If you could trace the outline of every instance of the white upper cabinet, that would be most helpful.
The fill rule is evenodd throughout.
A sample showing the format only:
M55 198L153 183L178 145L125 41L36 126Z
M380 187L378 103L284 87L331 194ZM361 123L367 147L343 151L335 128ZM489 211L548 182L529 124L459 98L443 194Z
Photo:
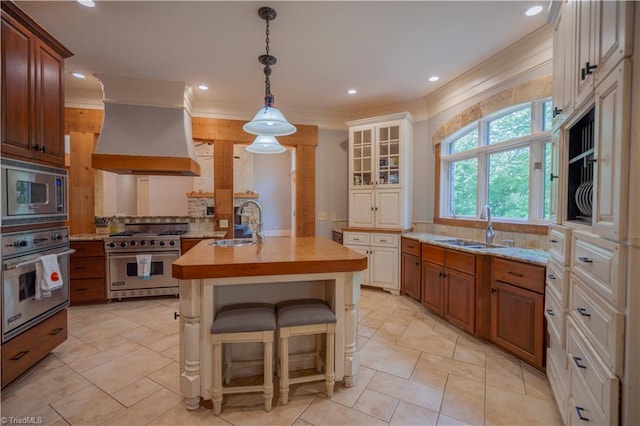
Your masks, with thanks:
M575 104L577 108L588 102L595 88L623 58L631 55L632 49L633 11L634 2L622 1L608 1L584 0L575 2L576 32L576 61L574 71Z
M569 1L562 4L562 10L554 27L553 50L553 90L552 94L553 102L553 129L555 130L573 110L573 78L575 55L575 1Z
M411 167L413 136L413 117L408 113L403 113L349 122L349 160L350 191L349 202L349 227L397 229L404 229L411 226Z

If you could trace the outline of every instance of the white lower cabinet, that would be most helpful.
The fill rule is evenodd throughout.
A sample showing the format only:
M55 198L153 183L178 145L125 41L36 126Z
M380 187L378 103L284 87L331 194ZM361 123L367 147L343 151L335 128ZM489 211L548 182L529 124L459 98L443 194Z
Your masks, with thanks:
M343 235L343 244L346 246L367 256L368 260L368 267L361 275L361 284L381 288L394 294L399 294L400 284L399 269L400 249L399 245L400 241L399 235L390 233L360 232L345 231Z

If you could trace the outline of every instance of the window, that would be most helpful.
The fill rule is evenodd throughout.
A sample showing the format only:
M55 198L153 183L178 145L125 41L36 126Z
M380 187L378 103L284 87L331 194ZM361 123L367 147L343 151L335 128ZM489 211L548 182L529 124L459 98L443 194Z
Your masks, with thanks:
M493 218L517 222L540 222L548 220L551 213L551 158L553 150L550 133L551 121L551 103L549 99L542 99L502 110L481 119L462 129L442 142L441 153L441 184L440 218L477 218L485 205L491 206Z

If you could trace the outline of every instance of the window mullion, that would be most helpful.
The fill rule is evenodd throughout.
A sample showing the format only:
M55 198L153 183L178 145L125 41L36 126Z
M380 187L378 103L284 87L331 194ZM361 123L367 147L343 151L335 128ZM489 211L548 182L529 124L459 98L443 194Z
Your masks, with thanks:
M488 167L488 156L486 152L482 152L478 157L478 187L477 208L476 215L479 215L482 211L485 205L489 204L488 195L488 178L489 174Z

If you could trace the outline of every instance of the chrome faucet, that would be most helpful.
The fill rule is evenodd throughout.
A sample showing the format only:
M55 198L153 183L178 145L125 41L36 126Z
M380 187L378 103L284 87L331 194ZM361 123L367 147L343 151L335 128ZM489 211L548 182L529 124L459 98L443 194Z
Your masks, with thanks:
M264 234L262 228L263 224L262 217L262 210L261 206L257 201L253 200L246 200L239 205L237 211L237 216L242 216L244 207L248 205L253 205L257 208L258 212L258 221L256 224L255 235L258 243L262 243L264 240Z
M493 231L491 219L491 210L489 205L486 205L483 210L480 217L482 219L487 219L487 224L485 236L485 244L492 244L493 240L495 236L495 232Z

